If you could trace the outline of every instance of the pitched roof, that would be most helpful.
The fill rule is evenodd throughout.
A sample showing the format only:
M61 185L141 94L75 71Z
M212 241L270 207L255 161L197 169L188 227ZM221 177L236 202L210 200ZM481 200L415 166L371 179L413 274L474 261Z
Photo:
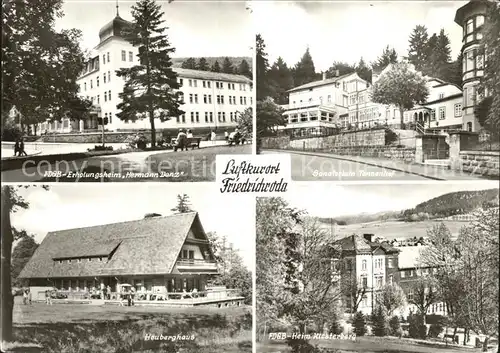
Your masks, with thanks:
M328 79L315 81L308 83L302 85L291 89L286 92L293 92L301 90L315 88L313 87L318 87L331 84L336 82L351 75L356 74L356 72L351 72L353 73L346 74L338 77L330 78Z
M243 75L222 73L207 71L179 68L172 68L180 77L186 78L203 79L207 80L224 81L231 82L248 83L249 85L253 81Z
M420 267L421 263L419 258L422 253L428 246L408 246L399 248L400 252L398 260L398 265L400 269L408 269Z
M155 217L132 221L59 231L49 232L22 271L19 277L26 278L84 277L141 274L170 274L191 228L197 229L197 233L206 237L197 212L191 212L162 217ZM73 257L77 255L82 257L98 255L112 255L108 261L103 261L83 259L79 262L75 261L59 263L53 259L58 259L62 256Z
M360 235L354 234L343 238L335 242L336 244L340 244L342 248L342 251L351 251L357 253L364 253L371 252L377 249L382 249L386 253L391 253L398 252L398 250L387 243L374 242L370 242Z

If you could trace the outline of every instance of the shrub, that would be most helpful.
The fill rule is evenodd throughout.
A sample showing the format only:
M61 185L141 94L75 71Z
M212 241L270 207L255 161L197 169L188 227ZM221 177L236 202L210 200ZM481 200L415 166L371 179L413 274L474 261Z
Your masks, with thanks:
M113 151L113 146L107 146L99 145L95 145L93 150L96 151Z
M22 136L22 133L18 126L3 126L1 132L1 140L4 141L14 142L15 141Z
M358 311L355 315L353 324L354 328L354 333L358 336L363 336L365 335L367 330L366 325L366 321L364 316L363 313L362 313Z
M424 322L423 316L421 315L410 315L409 320L409 336L412 338L421 339L425 339L427 335L427 328Z
M439 323L435 324L431 324L429 329L428 336L433 338L437 338L442 331L443 333L444 327Z
M343 331L343 327L341 326L338 318L337 315L334 315L331 319L329 323L329 333L335 334L337 335L342 333Z
M388 324L387 315L384 308L382 306L378 306L376 309L375 314L373 317L373 331L374 335L382 337L383 336L387 336L389 332L389 328Z
M394 336L398 336L398 337L402 336L401 322L398 316L393 316L389 321L389 334Z
M307 340L303 339L296 339L288 338L287 341L288 346L291 347L291 352L294 353L315 353L315 347L308 342Z

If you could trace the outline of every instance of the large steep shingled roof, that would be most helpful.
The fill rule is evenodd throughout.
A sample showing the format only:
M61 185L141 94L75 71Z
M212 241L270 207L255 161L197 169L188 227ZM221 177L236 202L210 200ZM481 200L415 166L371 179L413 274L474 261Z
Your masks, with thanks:
M193 212L161 217L157 217L125 222L73 229L49 232L22 271L19 277L26 278L84 277L143 274L166 274L171 273L183 245L192 227L203 230L198 214ZM59 263L56 259L63 257L68 258L79 256L84 257L96 256L98 252L112 254L108 262L106 257L102 262L95 258L90 261L84 258L80 262L76 261ZM98 244L102 245L102 249L98 250Z

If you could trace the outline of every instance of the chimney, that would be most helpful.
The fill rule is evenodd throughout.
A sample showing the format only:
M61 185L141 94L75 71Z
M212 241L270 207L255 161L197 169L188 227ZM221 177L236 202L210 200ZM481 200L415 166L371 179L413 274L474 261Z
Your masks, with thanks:
M374 234L370 234L366 233L364 234L363 235L364 239L368 241L369 242L373 242L373 238Z
M326 72L323 72L322 75L322 79L323 81L326 80Z

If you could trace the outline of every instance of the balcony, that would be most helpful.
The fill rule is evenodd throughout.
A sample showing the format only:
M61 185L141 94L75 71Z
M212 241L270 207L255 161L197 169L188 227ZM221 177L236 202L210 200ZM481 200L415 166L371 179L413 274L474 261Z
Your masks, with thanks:
M176 264L179 271L190 271L194 270L213 271L217 271L217 264L215 260L193 259L179 258Z

